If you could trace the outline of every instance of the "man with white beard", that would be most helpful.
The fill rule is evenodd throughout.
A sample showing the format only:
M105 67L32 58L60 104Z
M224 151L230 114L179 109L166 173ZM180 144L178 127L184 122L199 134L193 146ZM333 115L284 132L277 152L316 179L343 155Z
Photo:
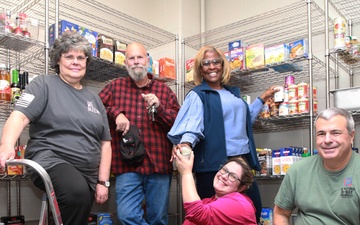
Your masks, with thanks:
M118 78L105 86L99 94L100 97L106 107L112 139L113 158L112 159L112 171L116 176L116 194L117 216L122 225L133 224L168 224L168 213L169 191L173 169L170 161L172 150L172 144L167 137L167 133L172 126L180 107L175 94L166 84L155 80L153 74L148 73L149 61L145 47L139 43L132 43L127 46L125 57L125 65L130 77ZM146 154L141 162L131 163L124 161L120 150L122 137L129 132L130 126L135 125L140 132L140 138L145 150ZM142 205L145 199L146 210Z

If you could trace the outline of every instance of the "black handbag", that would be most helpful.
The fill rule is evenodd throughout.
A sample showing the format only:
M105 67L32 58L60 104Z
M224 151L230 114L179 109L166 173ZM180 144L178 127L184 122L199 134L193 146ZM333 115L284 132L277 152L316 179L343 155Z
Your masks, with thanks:
M122 136L121 141L120 149L121 153L121 157L122 161L132 166L136 166L140 165L143 161L146 153L144 146L141 140L139 129L134 125L130 125L130 129L129 130L126 134Z

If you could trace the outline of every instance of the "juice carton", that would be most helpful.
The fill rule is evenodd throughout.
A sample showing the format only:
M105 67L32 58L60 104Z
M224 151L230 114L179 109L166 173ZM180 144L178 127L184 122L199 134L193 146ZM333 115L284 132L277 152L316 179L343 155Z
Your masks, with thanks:
M280 160L281 150L279 149L275 150L272 150L272 172L273 170L272 174L275 175L281 175L281 162Z

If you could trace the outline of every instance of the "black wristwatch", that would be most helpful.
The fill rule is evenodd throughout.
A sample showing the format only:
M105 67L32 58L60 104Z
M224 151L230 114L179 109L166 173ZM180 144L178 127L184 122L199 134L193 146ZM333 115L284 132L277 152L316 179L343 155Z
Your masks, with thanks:
M100 184L108 188L110 187L110 182L108 181L98 181L98 184Z

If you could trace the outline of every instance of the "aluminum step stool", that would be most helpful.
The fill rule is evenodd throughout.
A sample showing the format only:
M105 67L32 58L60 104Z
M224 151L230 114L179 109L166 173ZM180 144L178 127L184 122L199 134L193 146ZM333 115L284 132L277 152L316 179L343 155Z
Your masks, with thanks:
M34 161L26 159L14 159L12 160L8 160L7 159L6 164L11 166L16 165L24 165L32 168L39 174L42 179L43 180L46 191L43 195L42 199L42 203L39 222L39 225L47 225L48 215L48 203L49 203L55 225L63 225L63 224L60 212L55 194L51 180L48 174L42 166ZM49 200L48 202L46 201Z

